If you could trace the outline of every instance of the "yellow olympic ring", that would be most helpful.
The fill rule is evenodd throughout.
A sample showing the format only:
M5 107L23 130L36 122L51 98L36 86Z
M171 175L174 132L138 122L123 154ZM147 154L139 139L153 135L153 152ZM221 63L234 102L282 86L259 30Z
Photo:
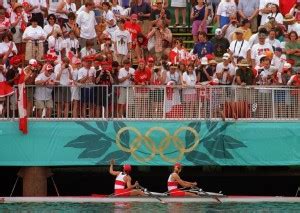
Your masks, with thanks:
M178 129L174 132L174 135L170 135L170 134L166 129L159 127L153 127L148 130L144 136L140 132L139 130L133 127L124 127L117 132L116 139L116 143L120 150L126 152L131 153L133 157L137 160L141 162L146 162L152 160L156 154L160 154L161 158L168 162L175 162L179 161L183 158L184 154L192 151L199 145L200 141L200 137L196 130L190 127L182 127ZM192 142L192 146L186 148L185 142L180 139L179 134L184 131L190 131L194 136L194 141ZM131 131L136 134L136 136L131 143L128 144L129 147L125 147L122 143L121 136L125 131ZM170 158L165 155L164 152L170 145L172 140L173 144L180 154L175 158ZM160 141L158 147L157 147L155 143L151 138L151 134L156 131L161 132L165 135L164 139ZM148 157L140 156L135 152L143 145L150 151L150 155Z

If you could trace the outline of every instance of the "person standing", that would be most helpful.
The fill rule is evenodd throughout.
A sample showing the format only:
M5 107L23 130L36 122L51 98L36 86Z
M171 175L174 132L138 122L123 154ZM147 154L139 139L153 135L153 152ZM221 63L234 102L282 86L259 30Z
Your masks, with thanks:
M266 21L269 14L270 12L271 14L272 10L271 8L273 4L280 6L279 5L279 0L260 0L259 3L259 15L261 15L260 25L262 25L267 22L268 21Z
M259 10L258 11L259 5L259 0L250 0L252 1L246 0L239 0L238 9L238 13L242 19L246 19L250 21L252 33L257 31L257 17Z
M192 8L191 14L190 17L192 21L192 32L194 41L196 42L197 40L198 33L202 31L207 33L207 29L206 22L208 15L208 9L206 6L204 1L202 0L198 0L198 4Z
M115 51L115 55L116 59L120 65L123 65L123 61L126 59L128 54L131 50L131 36L129 32L129 31L126 30L124 25L126 20L122 19L119 22L119 29L118 29L115 31L113 39Z
M221 2L220 3L218 7L216 15L217 19L217 26L221 28L225 25L230 23L230 16L232 15L236 15L237 10L235 2L234 2L230 0L226 0Z
M149 32L149 29L151 25L150 21L151 9L150 5L145 1L141 0L133 0L130 13L131 15L133 14L137 14L139 22L140 22L141 26L142 33L145 35Z
M85 8L78 14L76 22L77 23L79 28L80 28L80 36L79 43L80 41L80 46L83 47L86 45L86 41L92 39L95 43L96 34L95 27L97 24L95 17L95 14L93 10L94 8L94 2L91 0L86 0L85 4Z
M34 19L37 20L38 25L43 28L44 26L44 18L43 13L46 13L47 11L47 5L46 0L27 0L26 3L27 1L30 5L30 7L29 11ZM21 1L22 3L26 1Z

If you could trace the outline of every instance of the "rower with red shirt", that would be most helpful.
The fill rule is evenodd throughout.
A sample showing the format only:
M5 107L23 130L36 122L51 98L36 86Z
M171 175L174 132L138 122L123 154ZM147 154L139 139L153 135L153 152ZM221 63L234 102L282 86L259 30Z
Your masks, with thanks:
M113 168L115 161L113 160L111 160L110 164L110 168L109 170L110 174L116 176L114 188L114 195L117 196L142 196L146 195L139 189L134 189L139 186L138 182L136 181L132 186L131 182L131 178L129 174L130 174L131 170L131 166L127 164L126 163L123 167L123 171L114 171Z
M171 174L170 175L168 179L168 191L171 197L172 196L198 196L195 194L190 192L186 192L182 190L181 191L178 187L179 184L182 187L187 188L194 187L198 184L195 182L188 182L181 179L179 175L182 169L182 167L180 163L176 163L174 166L173 173Z

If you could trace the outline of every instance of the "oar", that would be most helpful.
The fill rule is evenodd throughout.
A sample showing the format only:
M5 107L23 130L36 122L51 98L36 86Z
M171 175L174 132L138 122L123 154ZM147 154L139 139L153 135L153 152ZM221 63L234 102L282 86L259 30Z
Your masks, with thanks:
M211 195L208 193L197 187L192 187L192 189L194 189L198 190L198 191L203 193L208 196L214 198L217 202L222 203L222 201L216 196Z
M149 195L150 196L158 200L162 203L165 204L165 203L162 199L155 195L151 192L149 191L145 188L139 185L138 186L139 188L145 192L147 192Z

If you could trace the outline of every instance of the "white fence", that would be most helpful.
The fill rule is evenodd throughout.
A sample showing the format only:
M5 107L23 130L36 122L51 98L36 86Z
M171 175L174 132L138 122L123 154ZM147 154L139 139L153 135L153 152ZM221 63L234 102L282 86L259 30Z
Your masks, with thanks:
M300 118L300 88L278 87L269 87L251 86L247 87L229 86L198 86L191 88L179 86L131 86L127 87L115 86L101 86L89 85L84 87L74 86L67 87L57 86L49 88L50 87L27 86L28 117L38 119L151 119L155 120L166 119L176 119L180 120L187 119L232 119L255 120L294 120ZM18 117L17 106L17 94L0 100L1 119L14 119Z

